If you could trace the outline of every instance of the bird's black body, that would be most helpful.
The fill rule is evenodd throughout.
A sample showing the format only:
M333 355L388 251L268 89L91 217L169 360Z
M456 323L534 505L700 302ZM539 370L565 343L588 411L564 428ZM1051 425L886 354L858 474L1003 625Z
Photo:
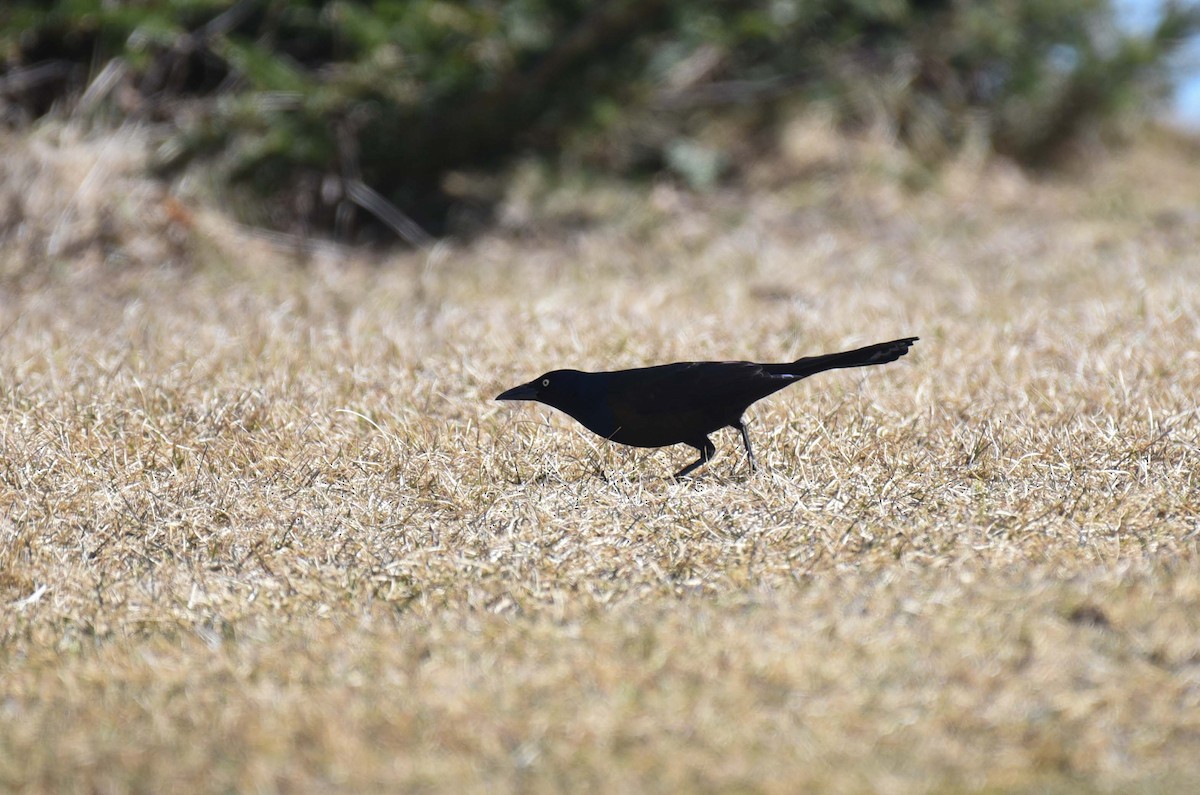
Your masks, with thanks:
M557 370L500 394L498 400L535 400L561 410L597 434L615 442L641 447L660 447L683 442L700 450L700 458L675 475L682 477L708 461L716 450L707 435L725 426L740 430L752 467L755 461L741 415L751 404L806 377L825 370L889 363L904 355L918 338L911 337L849 351L799 359L793 363L763 364L741 361L709 362L685 362L618 371L592 372Z

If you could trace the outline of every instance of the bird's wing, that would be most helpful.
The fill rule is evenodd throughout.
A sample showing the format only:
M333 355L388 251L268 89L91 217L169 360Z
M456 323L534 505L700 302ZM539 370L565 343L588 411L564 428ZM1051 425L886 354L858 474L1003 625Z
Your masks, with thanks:
M629 371L631 375L617 380L611 393L613 402L639 415L650 416L697 412L732 415L735 420L747 406L791 382L792 376L768 374L759 364L742 361L722 362L687 362Z

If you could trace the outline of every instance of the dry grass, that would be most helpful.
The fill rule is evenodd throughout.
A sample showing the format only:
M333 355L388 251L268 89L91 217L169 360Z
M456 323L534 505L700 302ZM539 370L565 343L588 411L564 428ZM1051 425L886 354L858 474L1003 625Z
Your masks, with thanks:
M507 234L372 264L326 252L301 267L201 210L183 211L152 189L130 189L124 167L88 143L7 140L0 302L0 789L30 791L752 791L757 792L1188 791L1200 783L1200 486L1197 482L1200 376L1200 160L1173 141L1149 142L1075 179L1034 184L1001 169L951 171L935 189L911 196L887 176L897 157L883 149L826 145L820 162L792 164L809 177L762 193L691 199L660 187L647 198L601 185L586 194L514 198L510 217L526 217L538 200L567 219L593 214L603 222ZM494 393L553 366L620 367L685 358L788 358L910 334L923 338L907 359L880 369L823 374L754 407L750 417L763 472L747 479L733 432L718 435L719 457L691 483L667 480L691 450L635 451L601 443L551 411L492 403Z

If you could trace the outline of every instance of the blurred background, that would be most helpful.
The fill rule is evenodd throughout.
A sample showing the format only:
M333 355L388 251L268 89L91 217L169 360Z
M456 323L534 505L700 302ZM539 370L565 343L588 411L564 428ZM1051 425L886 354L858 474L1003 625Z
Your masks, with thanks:
M1194 35L1185 39L1177 54L1172 58L1169 73L1174 87L1168 103L1162 109L1167 119L1185 129L1192 131L1200 130L1200 38ZM1167 5L1162 0L1118 0L1115 6L1119 24L1128 31L1142 35L1154 29L1160 22Z
M1124 144L1152 119L1186 129L1200 126L1200 6L1157 0L1014 0L986 4L948 0L754 0L563 0L351 2L156 0L134 3L82 0L49 3L17 0L0 9L0 121L10 129L28 129L47 119L69 119L90 129L136 124L151 144L150 170L257 227L354 243L423 245L446 234L470 235L491 227L514 184L551 183L566 174L602 179L669 180L695 192L744 181L762 164L777 179L812 177L802 169L774 167L778 152L811 145L788 132L797 118L816 119L839 135L871 134L903 147L913 159L902 179L917 187L948 160L1002 158L1033 172L1084 166L1096 148Z

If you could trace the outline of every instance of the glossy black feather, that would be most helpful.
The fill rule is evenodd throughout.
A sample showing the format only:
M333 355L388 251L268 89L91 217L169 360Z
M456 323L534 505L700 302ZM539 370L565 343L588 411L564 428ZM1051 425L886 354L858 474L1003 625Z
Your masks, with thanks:
M682 477L707 461L715 450L707 435L725 426L740 430L752 467L754 458L741 416L751 404L808 376L830 369L869 366L894 361L905 354L918 337L911 337L844 352L803 358L791 363L763 364L741 361L705 362L684 362L618 371L588 372L573 370L555 370L499 395L497 400L535 400L562 410L599 435L616 442L638 447L658 447L685 442L700 451L700 458L675 474Z

